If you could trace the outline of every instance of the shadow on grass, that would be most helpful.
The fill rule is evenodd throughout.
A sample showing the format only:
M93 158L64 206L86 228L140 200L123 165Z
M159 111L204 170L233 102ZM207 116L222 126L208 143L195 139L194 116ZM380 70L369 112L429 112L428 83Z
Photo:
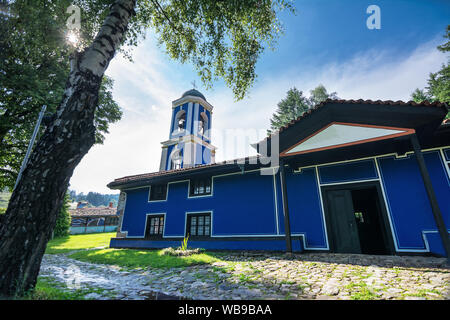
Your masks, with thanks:
M93 263L116 265L121 267L138 268L145 268L149 267L154 268L171 268L184 267L201 264L210 264L214 262L220 261L220 258L214 256L208 253L202 253L185 256L174 256L161 254L161 250L146 250L124 249L105 249L101 250L78 251L68 256L77 260Z
M116 233L112 232L113 233L94 233L90 234L70 235L65 237L55 238L48 242L45 254L51 254L66 253L71 251L78 250L89 249L99 247L108 247L109 245L110 239L114 237Z

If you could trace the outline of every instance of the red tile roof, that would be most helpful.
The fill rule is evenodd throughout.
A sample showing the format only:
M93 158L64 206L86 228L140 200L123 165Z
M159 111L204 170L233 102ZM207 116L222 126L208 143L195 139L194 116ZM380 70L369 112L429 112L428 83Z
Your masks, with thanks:
M82 208L74 209L69 209L69 214L70 212L71 217L98 217L111 216L115 216L116 214L116 208L104 207L86 207Z
M135 181L139 181L145 179L149 179L155 177L181 173L186 172L195 171L199 169L224 166L236 163L240 163L240 161L245 162L249 161L251 159L259 158L259 156L251 156L253 157L238 158L236 159L219 162L208 164L201 165L197 165L193 167L189 167L177 169L161 171L154 172L136 175L128 176L116 179L112 182L108 184L108 187L111 187L115 185L119 185Z
M274 133L274 134L283 132L284 131L293 125L299 122L303 119L309 116L315 112L319 109L328 104L361 104L378 105L401 106L426 106L444 108L448 108L447 104L439 102L430 102L426 101L419 103L412 101L405 102L400 100L395 101L389 100L384 101L382 100L375 100L377 101L360 99L356 100L350 99L351 100L337 99L327 99L314 107L304 112L296 119L291 121L287 124ZM262 141L260 143L269 139L269 137L267 137Z
M405 102L400 100L396 101L388 100L387 101L377 100L376 101L359 99L359 100L328 99L306 111L300 116L297 119L293 120L286 125L282 127L277 131L272 134L274 134L282 132L294 124L309 116L327 104L362 104L379 105L402 106L420 106L441 107L448 108L446 104L444 103L435 102L431 103L427 101L419 103L412 101ZM218 166L225 166L223 165L234 163L240 160L247 160L254 157L247 158L243 158L225 161L218 163L209 164L172 170L154 172L150 173L128 176L116 179L112 182L108 184L108 187L113 187L136 181L153 178L154 177L193 171L200 169ZM267 137L259 143L265 141L270 137Z
M374 100L365 100L361 99L357 100L327 99L321 103L305 112L300 116L286 125L280 128L279 133L287 129L287 128L313 113L313 112L327 104L333 103L334 104L362 104L379 105L402 106L422 106L439 107L443 107L447 108L447 105L445 103L435 102L431 103L427 101L421 103L417 103L413 101L404 102L400 100L396 101L388 100L384 101L380 100L372 101Z

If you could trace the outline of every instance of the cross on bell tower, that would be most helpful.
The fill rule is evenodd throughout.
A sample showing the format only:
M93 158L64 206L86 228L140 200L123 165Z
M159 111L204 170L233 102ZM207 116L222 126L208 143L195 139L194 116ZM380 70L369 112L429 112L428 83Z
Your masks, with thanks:
M215 152L216 148L211 143L212 105L207 102L203 94L196 90L195 81L191 82L194 88L185 92L180 98L172 102L172 116L170 128L169 140L162 142L162 152L160 166L160 171L179 169L198 165L215 163Z

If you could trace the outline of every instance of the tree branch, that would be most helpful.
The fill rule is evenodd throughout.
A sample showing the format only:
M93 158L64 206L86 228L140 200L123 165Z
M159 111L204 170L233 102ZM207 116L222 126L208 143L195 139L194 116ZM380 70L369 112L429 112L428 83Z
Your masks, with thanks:
M151 1L159 12L165 17L169 24L174 30L175 31L184 36L186 36L186 34L182 31L184 30L179 30L179 28L175 26L164 10L160 4L157 0L151 0Z

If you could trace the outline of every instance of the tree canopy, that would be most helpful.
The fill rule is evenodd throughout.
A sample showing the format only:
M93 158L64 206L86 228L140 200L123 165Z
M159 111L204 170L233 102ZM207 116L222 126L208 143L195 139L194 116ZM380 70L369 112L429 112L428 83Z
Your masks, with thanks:
M96 206L108 206L112 201L113 205L113 206L117 206L118 201L119 197L119 194L103 194L95 192L88 192L88 194L85 194L82 192L78 194L73 190L69 190L69 195L71 200L75 202L82 201L86 201L90 203L91 205Z
M72 4L81 8L82 21L75 50L81 51L89 45L109 11L112 0L61 0L57 1L37 0L32 2L25 0L0 0L4 12L0 16L0 82L2 94L0 98L0 188L8 187L12 189L19 170L42 105L46 105L48 114L54 113L61 100L69 72L69 58L74 49L66 39L69 32L66 25L68 17L67 8ZM150 28L155 32L159 44L170 57L183 63L192 63L206 87L210 88L215 80L222 77L233 90L237 100L243 98L256 78L255 67L256 61L265 47L273 48L277 38L282 33L282 26L276 15L279 10L287 9L294 11L290 1L218 1L212 0L170 1L142 0L137 2L136 15L131 19L127 35L120 49L121 53L131 59L131 50L145 35L146 30ZM120 120L122 113L112 96L113 80L105 76L99 94L99 101L95 117L96 143L102 143L110 123Z
M71 53L71 49L65 40L64 30L67 17L66 10L71 1L50 1L34 0L31 5L30 1L17 0L11 3L5 0L0 2L7 11L0 15L0 82L0 123L0 189L13 187L35 125L39 113L43 105L47 105L47 114L51 116L55 112L61 100L69 72L69 57ZM99 101L95 116L96 136L96 143L102 143L109 128L109 124L120 120L122 112L112 96L113 80L105 76L99 91ZM43 133L44 125L39 132Z
M434 73L430 73L428 81L428 85L422 90L417 88L412 94L412 98L414 101L419 103L425 101L435 102L436 101L442 102L450 104L450 57L449 55L447 63L442 65L442 68L438 72ZM450 52L450 25L448 25L446 31L444 38L449 39L445 43L437 47L438 50L444 52ZM450 118L450 111L446 117L446 118Z
M286 98L282 99L277 105L277 109L270 119L271 129L267 131L269 133L273 132L286 125L286 124L302 115L302 113L328 99L336 99L338 98L335 92L328 93L325 87L321 84L317 86L317 87L310 91L310 97L308 98L303 95L303 92L294 87L288 90L287 93Z
M1 69L0 89L14 99L24 90L10 91L2 82L7 83L7 76L20 72L20 65L30 66L32 74L38 72L48 57L62 57L60 63L70 66L63 92L55 92L54 85L48 87L58 101L56 110L36 144L20 180L12 193L7 210L0 225L0 276L0 295L14 296L35 287L43 254L54 227L74 170L96 141L97 125L105 125L95 120L100 103L102 80L109 64L119 50L128 55L127 48L133 47L145 34L146 29L151 29L170 57L183 63L191 62L207 87L211 86L214 80L220 77L231 87L236 99L244 98L256 77L255 68L257 60L264 49L273 47L282 27L277 17L279 11L286 8L293 10L290 1L280 0L217 1L213 0L139 0L74 0L72 4L67 0L52 1L0 0L5 9L0 11L4 24L10 27L9 20L34 24L29 30L15 25L10 32L19 34L15 39L22 47L24 56L16 69L7 72ZM70 41L76 44L76 49L67 60L65 53L68 47L63 45L68 30L60 25L69 18L65 10L70 5L78 5L82 10L81 28L79 32L79 41ZM43 50L49 46L47 37L55 40L55 46L42 51L36 62L27 58L35 56L30 50L42 46ZM39 91L40 80L27 89ZM20 18L23 12L36 12L25 18ZM10 30L6 27L1 29L3 39L7 39L4 34ZM41 103L35 103L39 106L48 102L43 93ZM52 79L53 72L42 77ZM6 108L0 112L5 120ZM47 14L40 15L40 11L49 10ZM19 50L10 50L14 55ZM32 36L32 31L36 31L36 37ZM21 33L25 36L20 43ZM57 82L64 80L63 75ZM16 61L13 55L10 61ZM72 33L70 40L75 40Z

